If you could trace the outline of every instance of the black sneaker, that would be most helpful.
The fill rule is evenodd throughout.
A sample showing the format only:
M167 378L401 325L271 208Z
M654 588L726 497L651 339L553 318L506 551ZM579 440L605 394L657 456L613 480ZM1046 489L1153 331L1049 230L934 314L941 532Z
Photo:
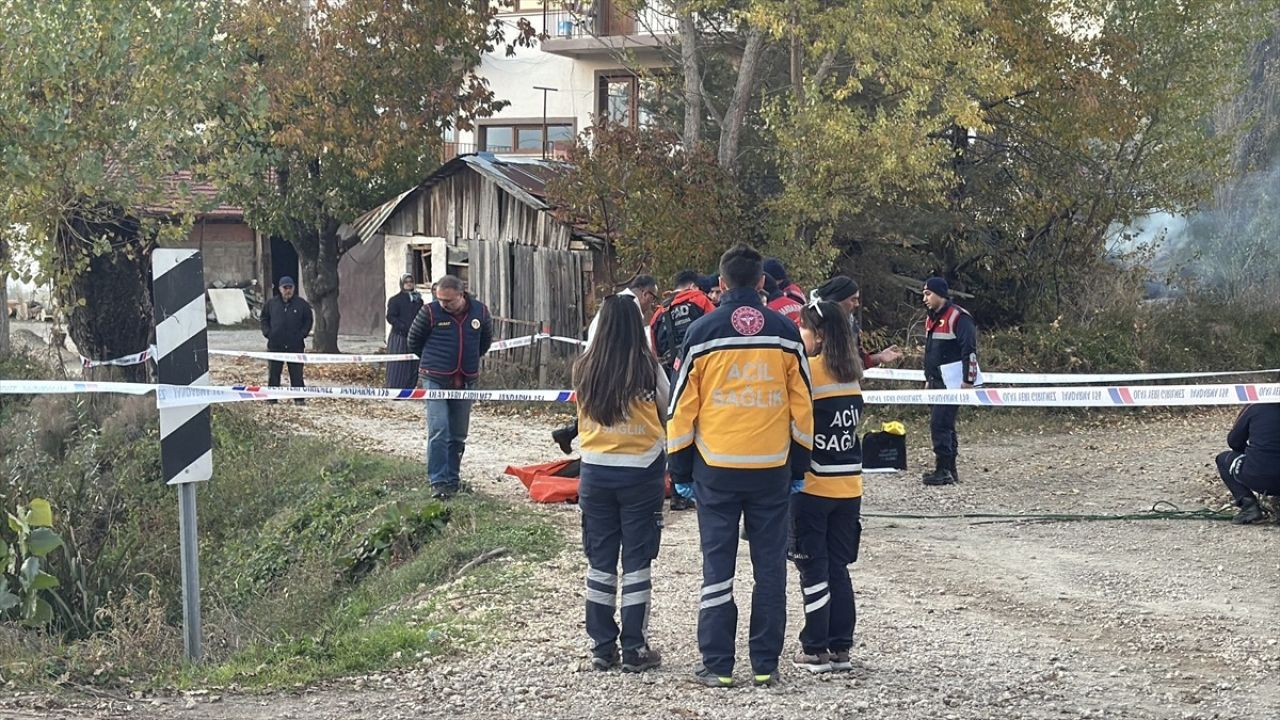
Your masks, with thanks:
M623 651L621 668L624 673L637 673L660 667L662 663L661 654L656 650L647 646L633 650Z
M1251 524L1263 519L1264 515L1259 503L1255 500L1250 500L1246 499L1241 505L1239 510L1232 519L1231 522L1238 525Z
M772 687L777 685L780 679L778 671L774 670L773 672L766 674L753 674L753 685L757 687Z
M431 498L444 501L451 499L457 494L457 489L449 487L434 488L431 494Z
M592 666L595 671L608 671L618 666L620 662L620 656L616 646L611 652L601 655L593 655L592 660Z
M692 676L692 680L697 683L708 687L729 688L734 686L734 680L732 676L719 676L700 665L695 671Z
M956 480L954 476L949 470L943 469L926 475L922 479L923 485L934 486L939 486L955 484Z
M677 495L673 495L670 502L670 510L674 512L694 509L695 505L692 499Z

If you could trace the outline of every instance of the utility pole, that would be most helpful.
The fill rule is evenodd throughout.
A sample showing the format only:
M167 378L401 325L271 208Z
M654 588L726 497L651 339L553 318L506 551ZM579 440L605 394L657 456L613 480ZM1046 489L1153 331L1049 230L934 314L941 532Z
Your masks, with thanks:
M539 86L534 86L533 89L543 91L542 134L541 140L542 148L542 159L547 160L548 133L547 114L547 106L548 92L558 92L558 89L554 88ZM515 143L519 146L518 137Z

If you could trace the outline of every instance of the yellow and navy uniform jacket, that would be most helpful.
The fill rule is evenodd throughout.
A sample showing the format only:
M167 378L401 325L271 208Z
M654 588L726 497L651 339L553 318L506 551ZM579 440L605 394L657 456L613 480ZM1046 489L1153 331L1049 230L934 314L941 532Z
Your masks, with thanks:
M814 412L814 442L809 469L805 476L803 493L829 498L853 498L862 496L862 451L858 430L864 404L859 382L842 383L832 377L821 357L810 358Z
M669 396L669 384L665 372L656 367L657 391L650 395L633 399L625 419L612 426L603 426L588 417L579 409L579 433L580 453L583 470L592 480L610 484L624 484L635 481L638 475L646 478L653 473L662 473L665 467L665 414Z
M813 429L813 413L808 364L797 326L781 315L764 307L753 288L737 288L724 292L720 307L689 326L672 394L668 432L668 467L674 482L688 482L690 478L734 490L747 489L752 482L764 483L779 478L786 480L802 478L808 468Z

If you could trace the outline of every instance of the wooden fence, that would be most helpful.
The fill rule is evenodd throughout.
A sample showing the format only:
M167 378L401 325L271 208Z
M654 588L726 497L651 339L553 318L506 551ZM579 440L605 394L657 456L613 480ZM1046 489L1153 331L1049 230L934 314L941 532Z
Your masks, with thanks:
M511 389L534 387L546 389L562 389L568 386L570 366L580 352L579 346L539 338L529 345L490 352L483 360L483 374L491 384L506 385ZM530 336L550 330L550 323L493 316L494 342Z

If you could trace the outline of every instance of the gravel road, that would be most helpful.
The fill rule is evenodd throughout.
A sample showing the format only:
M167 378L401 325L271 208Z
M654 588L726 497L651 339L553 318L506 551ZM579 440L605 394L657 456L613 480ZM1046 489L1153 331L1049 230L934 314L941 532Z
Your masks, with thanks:
M784 665L780 688L694 688L686 679L697 659L694 637L700 569L694 513L671 514L656 567L651 637L667 658L661 670L637 676L586 672L580 589L584 562L575 546L578 517L574 506L545 506L541 509L564 529L567 550L535 571L529 591L507 599L512 614L486 647L460 657L431 660L403 672L344 680L300 693L252 696L221 690L169 698L128 700L97 697L0 697L0 718L182 717L195 719L378 718L795 718L857 717L914 720L974 718L1274 719L1280 715L1280 551L1280 526L1238 527L1211 521L980 524L876 518L865 520L862 556L853 568L860 610L854 672L813 677ZM1164 499L1185 508L1222 505L1226 500L1209 465L1234 415L1217 409L1192 417L1138 417L1108 427L1046 426L980 436L962 431L961 486L924 489L916 472L868 477L865 513L1031 512L1104 513L1141 511ZM499 474L506 465L555 458L548 436L552 421L496 415L480 408L473 420L464 473L480 491L525 503L520 483ZM260 410L296 414L304 431L353 438L372 450L422 457L420 406L333 402ZM801 611L793 592L786 653L794 652ZM924 467L926 439L912 427L912 467ZM745 547L741 548L739 581L748 583ZM738 644L745 658L745 630Z

